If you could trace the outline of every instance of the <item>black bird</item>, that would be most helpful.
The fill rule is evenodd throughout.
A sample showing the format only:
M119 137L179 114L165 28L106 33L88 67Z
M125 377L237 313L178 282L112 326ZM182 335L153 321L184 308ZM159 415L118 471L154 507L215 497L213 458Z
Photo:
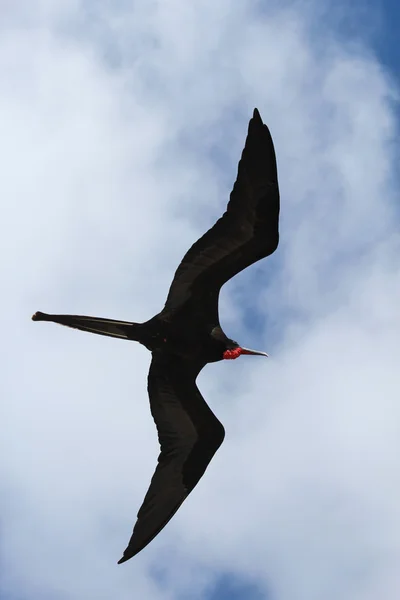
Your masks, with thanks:
M256 108L249 124L247 139L238 168L238 173L226 211L216 224L189 249L176 271L163 310L145 323L138 323L75 315L54 315L38 312L31 318L36 321L50 321L85 331L140 342L153 353L148 378L148 389L151 411L156 425L161 450L155 472L137 518L130 541L119 563L125 562L143 549L164 527L199 481L224 438L224 428L207 405L196 385L196 378L206 364L224 359L234 359L243 354L269 356L265 353L246 349L225 335L219 323L218 302L221 287L235 275L250 265L274 252L278 244L279 194L276 161L273 143L269 130L263 122Z

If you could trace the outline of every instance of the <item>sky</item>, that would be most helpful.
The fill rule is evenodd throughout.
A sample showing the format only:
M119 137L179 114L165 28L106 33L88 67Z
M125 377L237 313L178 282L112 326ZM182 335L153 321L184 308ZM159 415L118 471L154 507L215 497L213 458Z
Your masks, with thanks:
M315 2L157 1L3 0L0 9L0 130L2 233L0 240L2 339L0 446L0 600L94 600L144 598L151 600L398 600L400 593L400 384L398 375L400 323L399 204L399 87L398 52L399 10L394 2L345 3ZM229 337L270 354L269 360L248 357L207 366L198 379L199 388L226 429L226 438L201 481L164 531L136 558L117 567L156 463L159 444L147 401L146 379L150 356L144 347L29 320L36 310L144 321L162 308L174 270L187 249L225 210L254 106L271 129L276 148L281 196L280 245L276 253L233 279L221 291L220 320Z

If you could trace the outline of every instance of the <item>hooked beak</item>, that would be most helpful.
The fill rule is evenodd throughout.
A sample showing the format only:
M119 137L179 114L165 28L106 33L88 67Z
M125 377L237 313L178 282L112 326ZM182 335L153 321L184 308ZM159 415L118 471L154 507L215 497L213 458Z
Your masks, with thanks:
M253 350L246 348L241 347L241 354L246 355L259 355L267 357L269 357L269 355L265 352Z

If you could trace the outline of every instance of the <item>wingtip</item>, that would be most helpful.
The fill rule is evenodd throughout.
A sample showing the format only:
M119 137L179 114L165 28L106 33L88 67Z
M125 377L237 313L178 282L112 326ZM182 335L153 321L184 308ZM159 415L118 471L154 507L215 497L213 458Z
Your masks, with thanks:
M254 108L253 114L253 118L260 120L262 123L262 120L258 109L256 108Z
M128 558L123 556L120 560L118 560L117 564L121 564L127 561L128 560L129 560Z

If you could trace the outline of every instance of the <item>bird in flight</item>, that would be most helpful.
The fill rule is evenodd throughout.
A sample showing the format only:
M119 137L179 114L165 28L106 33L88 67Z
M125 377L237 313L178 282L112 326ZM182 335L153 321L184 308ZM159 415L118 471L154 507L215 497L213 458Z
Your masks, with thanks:
M249 123L245 145L238 167L237 176L225 214L186 253L176 271L163 310L145 323L126 322L110 319L76 315L59 315L36 312L31 319L35 321L50 321L84 331L139 342L152 352L152 358L148 378L148 390L151 412L157 428L160 447L158 463L141 507L128 545L118 564L128 561L150 543L169 521L199 481L224 438L225 432L223 426L206 403L196 385L196 378L206 364L226 359L235 359L242 355L268 355L264 352L247 349L225 335L219 323L218 302L221 287L236 274L257 261L273 253L278 246L279 193L275 152L270 133L256 108Z

